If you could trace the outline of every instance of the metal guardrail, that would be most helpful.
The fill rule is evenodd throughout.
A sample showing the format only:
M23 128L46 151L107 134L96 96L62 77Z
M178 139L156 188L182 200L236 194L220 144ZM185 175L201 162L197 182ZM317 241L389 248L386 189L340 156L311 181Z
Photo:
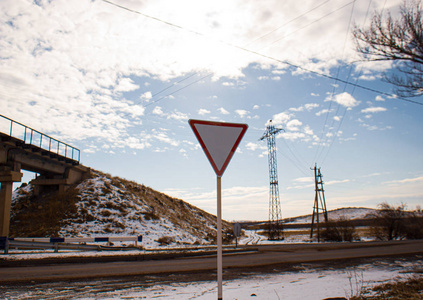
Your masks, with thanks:
M0 115L0 131L8 131L8 133L4 132L5 134L9 134L9 136L18 139L22 141L26 144L38 147L42 149L56 154L75 161L79 163L80 159L80 150L70 145L60 141L23 124L15 121L5 116Z
M0 237L0 249L4 250L4 254L8 254L10 248L21 249L54 249L54 252L58 252L59 249L74 250L96 251L109 250L119 250L132 249L138 246L138 242L142 242L142 236L128 236L126 237L96 237L74 238L62 238L58 237L54 238L16 238ZM112 247L110 242L115 242L117 241L123 242L127 241L134 242L133 247ZM103 242L108 244L109 247L100 245L90 244L84 244L92 242L99 243Z

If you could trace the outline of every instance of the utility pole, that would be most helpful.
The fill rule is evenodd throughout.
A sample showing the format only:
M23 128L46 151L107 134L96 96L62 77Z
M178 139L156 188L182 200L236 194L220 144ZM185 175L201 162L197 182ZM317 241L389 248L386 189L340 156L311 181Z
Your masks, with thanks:
M259 140L267 139L268 151L269 175L270 180L269 203L269 221L268 228L269 240L282 240L283 238L282 218L279 195L278 179L277 168L277 161L276 148L275 135L284 129L275 128L272 123L271 119L268 124L265 132Z
M319 210L322 212L326 222L328 221L328 217L327 213L326 204L324 193L323 182L321 173L319 167L318 169L316 164L314 168L310 170L314 170L315 184L315 197L313 209L311 228L310 237L311 239L313 236L313 231L315 218L316 218L317 232L317 237L319 243L320 241L320 233L319 214ZM319 201L321 206L319 209Z

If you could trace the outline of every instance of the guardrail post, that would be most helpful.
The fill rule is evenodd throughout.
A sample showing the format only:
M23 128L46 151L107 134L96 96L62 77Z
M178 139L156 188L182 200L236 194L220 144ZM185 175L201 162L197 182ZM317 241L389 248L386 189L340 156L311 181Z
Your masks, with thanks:
M0 249L4 249L4 254L8 254L8 237L6 236L0 236Z
M9 253L9 241L8 237L6 237L5 246L5 248L4 253L7 254Z

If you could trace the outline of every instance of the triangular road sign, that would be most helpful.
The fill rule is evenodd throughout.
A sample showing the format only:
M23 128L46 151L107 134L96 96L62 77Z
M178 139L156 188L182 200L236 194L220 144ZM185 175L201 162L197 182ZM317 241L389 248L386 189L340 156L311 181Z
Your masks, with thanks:
M248 124L231 123L197 120L190 119L189 123L200 144L211 164L217 176L221 177L229 163L238 146L248 127Z

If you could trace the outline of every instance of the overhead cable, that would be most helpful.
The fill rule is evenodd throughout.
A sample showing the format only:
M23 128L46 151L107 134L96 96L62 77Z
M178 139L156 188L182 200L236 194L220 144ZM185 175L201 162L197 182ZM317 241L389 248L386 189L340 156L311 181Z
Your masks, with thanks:
M233 44L220 40L219 42L232 47L261 57L299 69L312 74L331 79L337 79L330 75L320 72L309 69L295 64L285 60L275 58L269 55L263 54L253 50L248 49L244 47ZM193 34L207 38L208 37L204 34L184 27L149 15L140 12L117 4L111 1L107 0L102 0L102 1L123 9L143 16L176 28L187 31ZM356 84L340 79L337 80L343 83L357 87L364 90L379 94L384 95L388 97L397 99L409 102L415 104L423 106L423 103L409 99L403 97L397 96L371 88L364 86Z

